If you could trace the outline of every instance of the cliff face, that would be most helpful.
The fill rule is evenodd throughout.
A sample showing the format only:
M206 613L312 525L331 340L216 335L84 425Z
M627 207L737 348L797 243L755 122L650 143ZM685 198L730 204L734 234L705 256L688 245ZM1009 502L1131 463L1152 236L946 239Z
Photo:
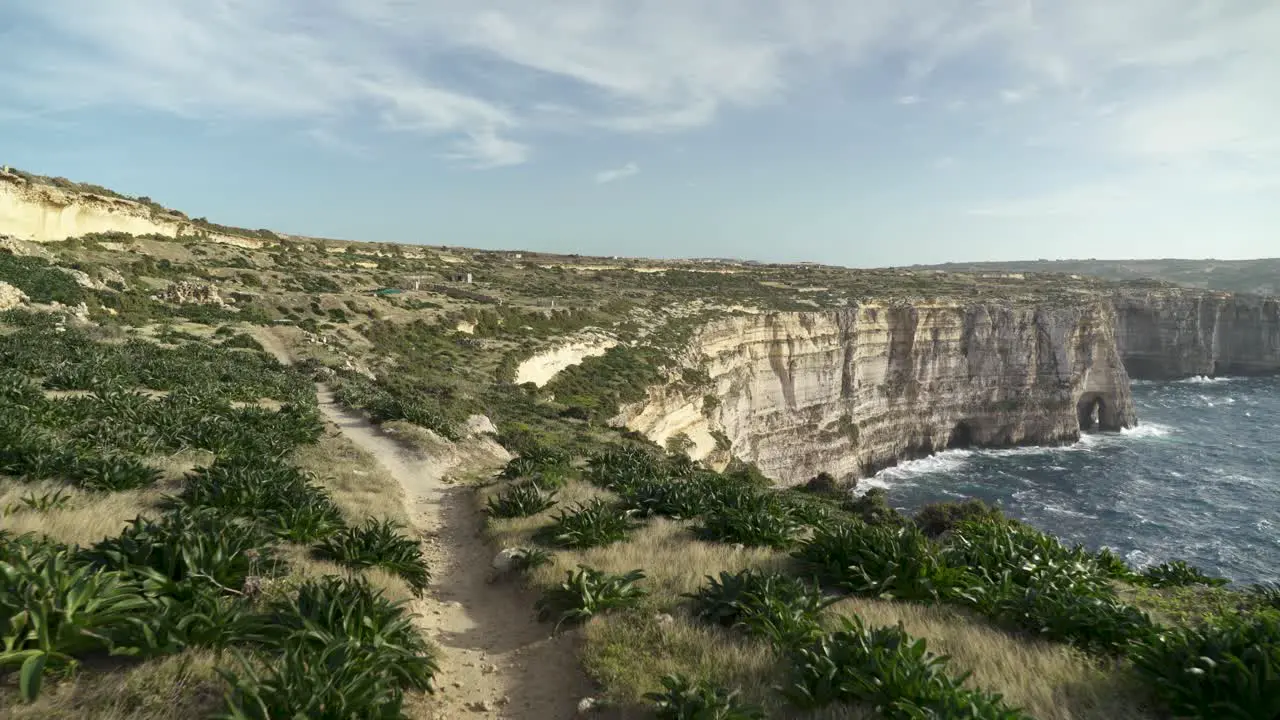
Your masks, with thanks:
M209 232L193 224L181 215L154 211L151 207L132 200L70 190L31 182L17 175L0 172L0 232L30 242L52 242L94 233L120 232L135 235L158 235L168 237L183 235L200 235L206 240L245 247L261 247L264 243L255 239Z
M887 306L868 305L840 310L730 317L706 325L691 342L687 364L702 366L711 378L709 386L690 390L674 386L651 389L649 400L625 413L626 424L660 443L681 432L695 442L690 454L698 459L729 445L734 455L757 464L764 473L784 484L800 483L824 470L838 476L863 476L906 459L950 447L1064 443L1076 440L1082 429L1119 429L1136 423L1127 375L1117 350L1113 308L1102 301L1064 308L1010 307L995 304Z
M1280 301L1263 297L1178 289L1161 289L1143 292L1127 291L1115 297L1117 320L1117 342L1127 370L1132 377L1143 379L1169 379L1199 375L1254 375L1280 372Z

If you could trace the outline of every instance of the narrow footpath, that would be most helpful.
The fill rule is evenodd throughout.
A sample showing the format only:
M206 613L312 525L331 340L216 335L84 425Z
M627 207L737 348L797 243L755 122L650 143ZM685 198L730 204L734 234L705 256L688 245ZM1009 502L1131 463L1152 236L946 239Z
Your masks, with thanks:
M592 694L592 687L582 672L571 635L552 636L550 625L536 622L533 611L534 597L513 581L489 583L494 551L482 536L483 516L475 507L470 488L449 484L446 478L489 468L463 464L461 452L445 458L420 458L361 416L337 405L330 390L319 383L316 391L321 412L350 440L374 457L402 486L409 514L423 540L423 550L434 577L426 595L413 606L425 634L442 649L436 694L425 717L440 720L469 717L517 720L558 720L576 717L579 700ZM284 364L292 361L285 344L267 329L255 334L265 347Z

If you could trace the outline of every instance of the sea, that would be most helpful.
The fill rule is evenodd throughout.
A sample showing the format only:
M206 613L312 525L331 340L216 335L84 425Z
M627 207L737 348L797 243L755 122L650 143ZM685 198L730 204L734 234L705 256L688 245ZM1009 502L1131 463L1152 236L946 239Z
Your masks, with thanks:
M1093 549L1108 546L1139 567L1179 558L1209 573L1243 583L1280 581L1280 378L1195 378L1170 382L1135 381L1133 392L1139 418L1137 427L1117 433L1085 434L1077 444L1061 447L988 450L952 450L890 468L859 482L858 493L873 487L885 487L890 505L911 512L927 503L978 498L1001 507L1007 516L1019 518L1072 544L1079 543Z

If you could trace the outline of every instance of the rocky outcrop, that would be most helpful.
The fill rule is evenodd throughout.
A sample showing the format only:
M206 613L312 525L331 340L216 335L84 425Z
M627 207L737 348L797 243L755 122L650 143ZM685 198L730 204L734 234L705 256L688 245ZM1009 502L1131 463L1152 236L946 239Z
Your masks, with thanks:
M838 310L737 316L717 320L699 330L688 347L685 366L703 369L710 380L696 389L678 383L650 390L648 400L626 410L619 420L661 444L681 432L694 443L690 454L698 459L720 449L757 464L764 473L784 484L800 483L823 471L842 477L867 475L905 459L952 447L1068 443L1078 439L1082 430L1124 428L1137 423L1127 376L1116 343L1114 310L1104 298L1070 307L1012 306L993 303L969 304L866 305Z
M1144 379L1170 379L1201 375L1251 375L1280 373L1280 299L1180 288L1162 288L1142 291L1130 290L1117 294L1115 301L1117 320L1117 342L1127 370L1132 377Z
M0 281L0 311L9 310L27 303L29 299L27 295L20 289L4 281Z
M181 280L172 283L153 295L153 299L176 304L211 304L223 306L225 304L216 287L207 283Z
M154 235L172 238L181 236L199 236L208 241L253 248L262 247L265 243L258 239L212 232L190 221L183 215L121 197L77 191L30 181L17 174L0 172L0 232L14 236L19 240L39 243L57 241L93 233L124 233L134 235Z

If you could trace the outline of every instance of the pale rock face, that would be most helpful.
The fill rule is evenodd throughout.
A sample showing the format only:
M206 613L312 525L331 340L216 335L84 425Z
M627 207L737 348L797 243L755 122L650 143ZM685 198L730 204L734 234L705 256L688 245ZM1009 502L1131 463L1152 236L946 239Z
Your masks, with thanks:
M1118 321L1117 341L1130 376L1142 379L1171 379L1201 375L1252 375L1280 373L1280 299L1185 289L1160 289L1146 292L1127 291L1114 298Z
M22 290L4 281L0 281L0 311L3 311L18 307L28 302L29 298Z
M77 192L30 182L16 175L0 173L0 231L14 236L20 240L39 243L59 241L92 233L125 233L135 235L156 235L173 238L179 235L199 235L209 241L249 248L261 248L265 243L257 239L209 232L177 215L152 212L152 208L132 200Z
M698 459L716 446L711 432L724 432L735 456L756 463L765 474L783 484L800 484L823 470L839 477L865 476L905 459L956 446L999 446L1067 443L1078 439L1082 429L1119 429L1137 424L1128 379L1115 342L1115 315L1104 299L1070 308L1014 307L999 304L888 306L869 305L839 310L730 317L710 323L695 336L689 348L691 357L701 356L714 388L687 398L671 387L651 390L647 401L625 411L624 423L659 443L682 431L697 445L689 454ZM719 398L718 407L704 408L705 394Z

